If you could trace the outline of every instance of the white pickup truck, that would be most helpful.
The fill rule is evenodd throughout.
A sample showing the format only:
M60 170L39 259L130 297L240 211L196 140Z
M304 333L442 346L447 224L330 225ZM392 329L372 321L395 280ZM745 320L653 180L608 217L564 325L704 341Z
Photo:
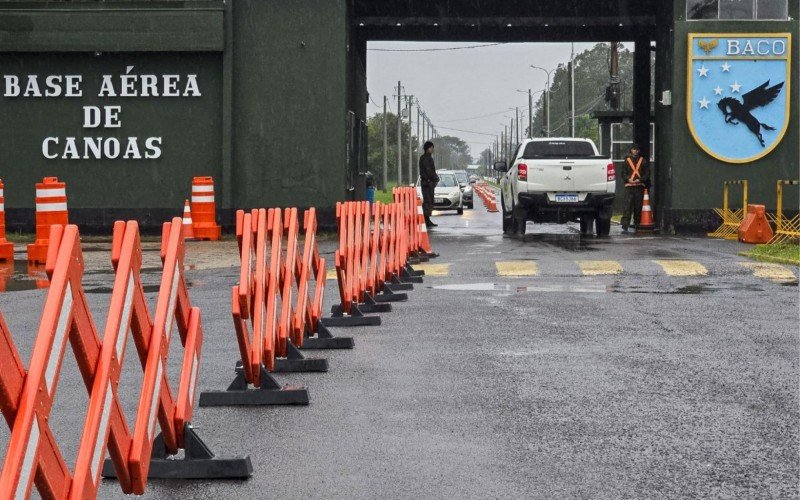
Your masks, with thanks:
M505 173L501 179L501 203L503 215L503 232L525 235L526 221L564 223L572 221L580 222L581 234L591 234L594 225L598 236L609 235L613 201L615 194L615 169L610 159L600 155L592 140L578 138L537 138L526 140L519 145L513 157L511 168L503 161L494 164L494 169Z

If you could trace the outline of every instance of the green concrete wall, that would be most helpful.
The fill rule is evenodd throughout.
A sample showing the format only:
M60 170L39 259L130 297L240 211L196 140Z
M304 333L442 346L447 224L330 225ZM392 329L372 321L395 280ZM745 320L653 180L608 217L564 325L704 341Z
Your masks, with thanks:
M233 184L233 197L239 207L265 206L312 205L329 209L344 196L346 100L347 92L347 11L345 1L301 0L236 0L233 4Z
M800 80L798 70L799 41L798 2L790 0L789 15L792 21L685 21L685 2L680 1L676 3L675 14L673 77L673 104L671 108L671 198L670 202L672 222L676 229L708 229L718 222L708 209L722 205L722 183L726 180L745 179L749 181L749 202L767 205L768 209L773 209L776 203L775 184L778 179L797 179L800 167L800 150L797 143L800 133ZM747 164L731 164L717 160L701 150L691 135L686 121L687 63L688 33L771 33L788 32L792 34L791 63L790 116L788 129L780 144L770 153L762 159ZM797 208L798 200L796 188L786 189L785 206Z

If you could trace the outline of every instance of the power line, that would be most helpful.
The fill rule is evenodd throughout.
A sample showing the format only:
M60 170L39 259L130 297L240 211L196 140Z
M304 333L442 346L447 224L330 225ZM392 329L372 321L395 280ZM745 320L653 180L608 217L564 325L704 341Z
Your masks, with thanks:
M479 135L483 135L487 136L496 137L497 134L481 132L472 131L459 129L440 126L438 128L445 130L449 130L458 132L474 134Z
M382 52L423 52L446 51L460 50L480 48L501 45L505 43L490 43L488 44L482 44L469 46L457 47L434 48L418 49L392 49L370 48L366 49L369 51Z

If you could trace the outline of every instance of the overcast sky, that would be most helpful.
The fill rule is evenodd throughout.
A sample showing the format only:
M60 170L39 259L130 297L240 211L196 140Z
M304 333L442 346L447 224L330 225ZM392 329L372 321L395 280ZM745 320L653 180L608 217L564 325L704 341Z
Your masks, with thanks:
M405 93L414 95L442 135L452 135L460 137L469 143L474 157L495 140L490 136L445 129L445 127L497 135L509 121L507 117L515 115L508 108L518 106L527 113L527 94L519 93L515 89L538 91L545 88L547 77L543 71L530 68L531 63L551 70L570 59L570 43L518 43L439 51L420 51L420 49L435 49L484 45L475 43L370 42L368 46L367 69L367 81L371 102L368 106L369 116L382 111L383 95L389 96L389 107L396 112L397 103L392 97L397 81L401 80ZM595 45L587 43L575 43L575 53ZM400 52L379 51L374 49L404 50ZM413 115L416 128L416 110ZM523 123L528 123L526 113Z

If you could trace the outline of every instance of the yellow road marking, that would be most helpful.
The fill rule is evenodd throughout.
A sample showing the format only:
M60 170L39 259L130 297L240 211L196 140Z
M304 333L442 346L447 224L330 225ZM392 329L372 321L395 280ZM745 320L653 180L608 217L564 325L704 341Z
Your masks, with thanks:
M577 262L583 275L589 276L606 275L616 275L622 273L622 268L619 262L611 260L581 260Z
M498 275L503 276L534 276L538 275L538 267L536 261L498 261L495 263Z
M427 264L416 264L412 266L414 270L424 271L426 276L445 276L449 275L451 263L443 263L437 264L429 263Z
M740 262L740 265L753 271L754 276L761 278L765 278L777 283L782 283L793 282L797 279L792 270L785 266L775 263L753 262Z
M708 272L706 268L698 262L686 260L655 260L654 262L661 266L666 274L670 276L704 276L708 274Z
M329 279L337 279L337 274L335 266L334 268L327 269L326 278Z

